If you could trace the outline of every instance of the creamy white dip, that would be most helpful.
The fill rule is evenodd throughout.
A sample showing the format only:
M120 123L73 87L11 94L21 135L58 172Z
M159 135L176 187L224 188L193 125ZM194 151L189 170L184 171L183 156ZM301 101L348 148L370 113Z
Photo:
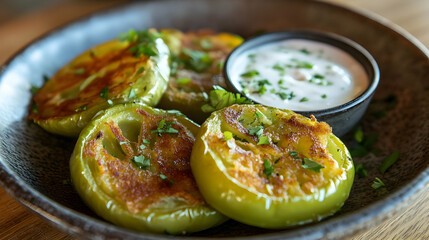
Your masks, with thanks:
M369 82L368 77L362 65L348 53L338 48L324 43L308 40L300 40L296 39L270 43L247 51L240 55L232 67L230 79L237 88L245 93L247 97L261 104L269 106L297 111L322 110L343 104L355 98L367 89Z

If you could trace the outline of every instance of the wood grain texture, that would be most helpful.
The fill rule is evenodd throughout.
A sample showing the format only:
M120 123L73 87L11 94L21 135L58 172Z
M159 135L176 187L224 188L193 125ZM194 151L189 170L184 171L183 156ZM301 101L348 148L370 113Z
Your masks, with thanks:
M52 29L72 20L88 14L126 1L117 0L103 1L86 1L66 0L60 4L21 16L13 20L0 25L0 36L2 37L0 47L0 65L4 63L10 56L36 38ZM378 225L362 231L345 239L349 240L384 239L429 239L429 186L427 186L406 208ZM350 6L354 8L367 10L380 15L408 31L429 48L429 0L423 0L332 0L328 1ZM77 239L49 225L37 216L21 205L0 188L0 239Z

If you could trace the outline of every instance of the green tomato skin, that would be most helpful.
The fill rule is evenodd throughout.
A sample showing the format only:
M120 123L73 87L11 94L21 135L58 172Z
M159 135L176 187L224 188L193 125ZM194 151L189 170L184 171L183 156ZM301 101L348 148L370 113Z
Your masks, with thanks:
M205 133L209 131L214 133L220 131L221 120L217 114L212 114L210 118L203 124L195 142L191 158L191 167L201 193L207 202L218 211L231 218L240 222L254 226L272 229L280 229L303 224L320 220L333 214L340 209L348 197L353 183L354 175L354 167L349 153L346 147L338 138L331 134L328 144L329 151L342 168L346 171L346 178L343 179L337 178L330 182L329 187L321 189L313 194L302 197L275 197L252 190L235 179L225 174L225 167L222 162L210 148L205 141Z
M33 120L36 123L49 132L69 137L77 137L81 131L99 111L109 108L115 105L129 102L142 103L150 106L154 106L158 103L165 91L169 80L170 68L168 63L169 55L169 50L165 43L161 39L157 39L156 44L156 48L158 51L158 55L150 57L146 69L145 74L141 77L131 86L127 88L116 98L111 100L113 104L110 104L106 101L100 104L95 105L87 109L65 117L57 118L52 118L45 120ZM135 98L130 98L128 97L131 90L133 90L135 94Z
M122 201L118 201L114 196L109 195L97 181L97 169L94 163L85 159L82 154L85 142L94 138L92 137L100 131L99 125L110 119L133 121L138 121L138 117L129 110L137 108L143 109L148 112L154 114L165 114L165 111L155 109L139 104L127 104L116 106L106 110L85 127L78 139L70 161L70 167L72 182L76 190L85 203L98 215L111 222L119 226L137 231L144 232L179 234L186 232L197 232L222 223L227 220L227 218L207 205L199 206L183 206L169 209L145 211L134 214L129 211ZM188 119L183 117L178 121L195 134L199 127Z

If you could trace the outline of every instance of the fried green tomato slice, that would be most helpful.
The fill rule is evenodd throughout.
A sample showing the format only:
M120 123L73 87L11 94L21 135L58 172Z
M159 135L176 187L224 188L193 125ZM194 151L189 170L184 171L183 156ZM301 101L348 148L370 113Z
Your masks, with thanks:
M201 111L201 107L206 101L207 94L213 89L213 85L218 85L226 88L226 84L222 74L223 64L229 53L236 47L242 43L243 39L236 35L228 33L214 33L213 31L205 30L184 33L176 30L162 30L164 40L168 45L172 55L171 64L171 74L167 89L160 101L158 107L164 109L176 109L200 124L210 115Z
M132 102L140 102L151 106L156 105L166 88L170 69L168 65L169 50L157 32L150 30L139 32L131 31L130 37L121 41L115 40L93 47L74 59L59 70L35 95L33 99L36 106L28 117L46 130L53 133L68 136L78 136L82 129L98 111L105 109L119 103Z
M256 105L233 105L213 113L202 126L195 143L191 158L191 167L201 193L210 205L228 217L247 224L264 228L279 229L320 220L335 213L348 198L354 177L354 169L349 152L341 141L331 133L331 129L325 122L318 122L313 118L309 119L290 111Z
M138 104L130 103L122 105L118 105L108 109L102 114L89 123L81 132L71 158L70 164L72 183L84 202L100 216L117 225L138 231L175 234L200 231L219 224L226 220L224 216L208 206L199 192L190 167L190 157L194 142L194 137L199 129L197 125L183 116L179 116L165 111Z

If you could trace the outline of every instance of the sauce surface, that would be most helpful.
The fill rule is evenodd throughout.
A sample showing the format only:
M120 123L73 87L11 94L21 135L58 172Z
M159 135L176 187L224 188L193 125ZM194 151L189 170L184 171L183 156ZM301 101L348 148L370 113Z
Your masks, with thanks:
M231 77L232 83L250 99L264 105L297 111L321 110L337 106L352 100L365 91L369 84L369 79L362 65L348 53L336 47L324 43L308 40L294 39L266 44L242 53L232 67Z

